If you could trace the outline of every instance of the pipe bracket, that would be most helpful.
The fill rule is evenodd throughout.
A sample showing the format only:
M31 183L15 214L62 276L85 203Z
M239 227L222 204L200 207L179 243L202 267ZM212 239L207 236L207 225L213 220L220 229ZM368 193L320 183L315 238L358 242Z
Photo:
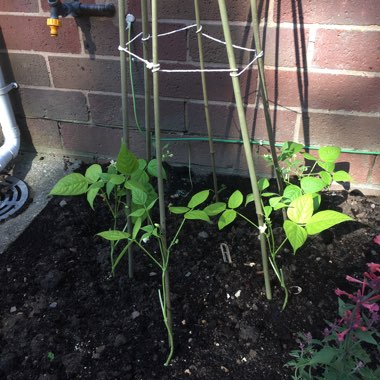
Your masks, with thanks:
M4 95L8 93L12 90L18 88L18 86L16 82L13 82L1 88L0 89L0 95Z

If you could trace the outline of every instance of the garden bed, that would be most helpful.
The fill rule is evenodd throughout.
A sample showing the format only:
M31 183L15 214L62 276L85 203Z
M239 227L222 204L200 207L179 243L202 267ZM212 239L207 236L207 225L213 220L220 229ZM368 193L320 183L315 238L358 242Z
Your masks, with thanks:
M98 199L93 212L83 197L55 197L19 238L0 258L1 323L0 336L0 377L11 380L38 379L60 380L67 379L134 379L138 380L165 379L291 379L291 371L283 366L290 359L289 351L297 347L297 332L310 332L321 339L326 320L334 320L337 316L337 298L334 292L335 287L347 289L346 274L361 277L368 262L379 262L379 247L372 240L380 231L380 198L366 198L356 190L323 194L322 208L341 211L354 218L356 222L346 222L310 239L294 256L288 251L281 254L278 261L285 271L288 285L292 291L287 308L281 312L283 293L273 276L274 300L268 303L264 294L258 234L243 221L239 221L219 232L216 226L200 222L187 222L172 256L170 273L174 327L175 354L169 367L163 366L167 353L166 337L157 292L160 285L160 272L140 251L135 252L135 279L128 279L126 261L118 267L115 279L110 276L109 245L95 233L108 229L110 218ZM184 204L182 194L212 187L206 177L193 177L194 190L184 171L170 170L167 192L167 202ZM246 178L219 178L227 185L226 196L239 187L250 191ZM220 247L225 242L230 248L232 264L223 263ZM177 215L168 215L168 237L179 221Z

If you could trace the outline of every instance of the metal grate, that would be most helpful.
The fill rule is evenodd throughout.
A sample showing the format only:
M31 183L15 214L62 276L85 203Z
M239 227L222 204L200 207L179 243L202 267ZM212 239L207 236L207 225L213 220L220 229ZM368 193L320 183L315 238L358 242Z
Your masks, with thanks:
M9 176L0 182L0 221L4 220L19 210L24 205L28 198L29 194L28 187L24 182L17 178Z

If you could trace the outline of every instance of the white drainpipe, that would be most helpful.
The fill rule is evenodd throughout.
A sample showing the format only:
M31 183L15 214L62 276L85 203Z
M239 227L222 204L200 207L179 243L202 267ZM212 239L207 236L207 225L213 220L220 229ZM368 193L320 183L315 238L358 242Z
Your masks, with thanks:
M0 172L5 169L6 165L14 158L17 156L20 145L20 133L16 123L15 117L13 111L8 93L11 90L19 86L14 82L10 83L9 85L5 85L5 82L2 70L0 65L0 126L2 129L4 139L4 143L0 148Z

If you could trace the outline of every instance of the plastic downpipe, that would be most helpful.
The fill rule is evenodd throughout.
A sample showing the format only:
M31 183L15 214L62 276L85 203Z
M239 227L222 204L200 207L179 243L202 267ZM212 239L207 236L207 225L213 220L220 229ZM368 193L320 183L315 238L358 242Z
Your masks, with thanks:
M4 139L4 143L0 148L0 171L4 170L8 163L17 156L20 146L20 133L16 123L15 117L13 111L8 93L10 90L19 87L14 82L6 86L2 70L0 65L0 123Z

